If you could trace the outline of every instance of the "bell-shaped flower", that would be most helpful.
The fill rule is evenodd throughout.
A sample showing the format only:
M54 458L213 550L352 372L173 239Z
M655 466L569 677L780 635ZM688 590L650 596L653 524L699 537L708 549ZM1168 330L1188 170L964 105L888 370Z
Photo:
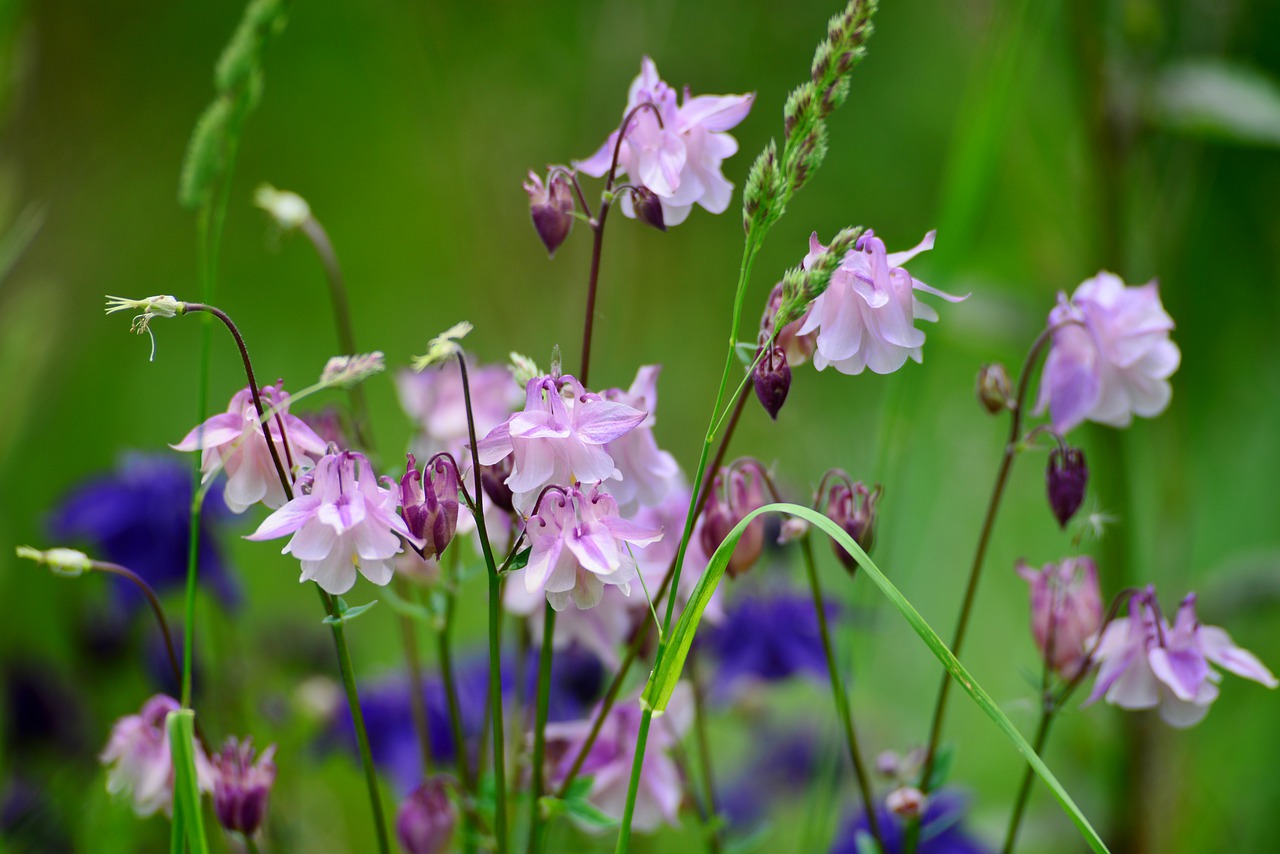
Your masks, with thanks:
M1048 408L1056 432L1063 435L1085 420L1116 427L1128 427L1134 414L1151 418L1166 409L1171 396L1169 378L1180 364L1180 350L1168 337L1175 324L1161 303L1156 282L1128 288L1116 274L1103 271L1082 283L1070 298L1060 292L1058 304L1049 314L1049 326L1057 327L1042 375L1038 411Z
M1130 617L1113 620L1102 633L1094 657L1101 665L1088 704L1100 698L1125 709L1159 708L1160 716L1170 725L1181 729L1199 723L1218 694L1221 675L1209 665L1213 664L1272 689L1278 686L1276 678L1254 655L1236 646L1226 631L1218 627L1201 625L1195 614L1195 594L1186 596L1172 626L1160 615L1154 589L1150 587L1130 598Z
M691 725L693 713L692 693L688 682L680 682L675 688L664 714L653 719L634 806L632 829L641 832L656 831L664 822L677 827L683 787L679 770L667 751L677 746ZM591 778L592 784L587 796L591 803L607 815L620 819L624 812L642 714L638 698L634 696L617 703L611 708L580 770L582 776ZM546 736L556 755L565 757L551 775L557 783L565 778L593 727L595 713L583 720L547 725Z
M654 109L635 110L618 151L617 174L630 176L631 181L654 193L661 203L663 224L668 227L682 223L695 203L712 213L724 213L731 199L733 186L721 173L721 161L737 152L737 142L725 132L739 124L750 111L755 94L692 97L686 87L679 105L676 90L660 79L653 60L645 56L640 74L631 85L624 117L641 104L652 104ZM604 176L611 168L619 131L614 131L598 151L588 159L574 164L579 170L595 177ZM624 193L620 202L626 216L636 216L630 193Z
M174 770L166 724L168 714L179 709L179 703L167 695L156 695L149 699L138 714L123 717L113 726L108 743L100 756L100 761L108 766L107 791L113 795L124 794L131 799L134 811L141 818L162 810L167 814L172 813ZM212 775L208 761L198 743L194 746L198 787L203 791L212 790Z
M656 507L681 481L682 476L678 463L670 453L659 449L653 433L657 403L657 381L662 366L649 365L640 367L629 390L609 389L602 393L604 398L646 413L639 425L608 444L604 449L612 458L621 476L621 481L610 483L609 490L619 506L621 514L629 516L640 506Z
M1030 600L1032 629L1037 647L1052 669L1068 680L1074 678L1088 661L1089 644L1102 625L1103 611L1095 561L1089 557L1075 557L1048 564L1039 570L1020 560L1017 565L1016 572L1031 585Z
M397 813L396 833L402 849L410 854L442 854L447 850L457 823L457 810L447 792L451 784L447 777L437 775L424 780L402 803Z
M540 500L537 513L527 519L526 528L531 550L527 565L516 573L523 579L513 577L512 583L523 584L526 594L543 592L554 609L563 610L571 599L579 610L592 608L601 601L605 585L617 585L627 594L636 575L636 562L629 549L657 541L664 534L661 529L643 527L619 517L616 501L596 484L585 490L576 487L547 489Z
M828 495L827 515L834 521L869 555L874 546L877 521L877 504L883 491L879 484L870 490L862 481L852 482L838 481L831 486ZM852 574L858 570L858 561L842 546L832 539L832 548L845 569Z
M425 542L422 557L427 559L438 557L452 540L457 528L459 508L457 471L451 458L440 456L429 462L425 480L419 471L413 454L408 454L406 472L400 481L402 516L415 539Z
M830 279L827 289L815 299L798 333L802 336L816 333L814 364L819 371L830 365L845 374L856 375L867 369L880 374L890 373L902 367L909 358L921 363L925 333L914 325L916 320L938 321L937 311L914 296L918 290L955 303L966 298L951 295L916 280L901 266L919 253L933 248L935 232L930 231L918 246L902 252L888 254L884 243L869 230L862 234ZM802 265L807 271L824 248L814 232L810 239L810 250Z
M238 514L259 501L274 509L285 504L285 493L260 424L250 389L246 387L233 396L226 412L209 418L172 447L180 451L203 451L201 466L206 481L224 467L228 477L223 499L230 510ZM301 419L287 413L289 395L283 391L282 383L259 388L264 413L279 406L278 416L268 420L268 429L280 460L288 475L291 468L308 464L326 452L326 443Z
M700 542L703 552L710 558L735 526L747 515L765 504L765 474L757 461L749 459L739 461L716 474L700 523ZM758 516L748 524L730 557L726 570L732 579L748 571L760 557L764 544L764 517Z
M417 425L419 432L413 443L414 453L425 459L441 451L448 451L466 472L469 441L466 405L460 370L456 360L449 360L438 367L418 372L404 370L396 375L396 386L402 409ZM520 388L505 365L478 366L468 360L468 378L477 435L482 437L505 420L521 402Z
M324 456L310 475L299 480L300 489L294 499L265 519L249 540L267 540L293 534L282 553L291 553L302 562L301 581L313 580L328 593L338 595L349 591L355 582L357 569L374 584L386 585L392 577L395 555L401 551L400 537L417 542L396 509L399 489L381 487L368 460L360 454L348 451Z
M214 810L219 823L224 829L237 832L247 837L255 834L265 818L269 796L276 778L277 770L274 762L275 744L255 756L251 738L241 741L229 737L221 752L211 756Z
M514 507L522 513L530 512L542 488L553 484L594 483L622 477L606 446L640 425L646 418L645 412L589 392L572 376L548 376L532 378L526 386L526 407L492 430L479 444L480 463L485 466L494 465L509 455L514 456L512 471L506 482L514 494Z

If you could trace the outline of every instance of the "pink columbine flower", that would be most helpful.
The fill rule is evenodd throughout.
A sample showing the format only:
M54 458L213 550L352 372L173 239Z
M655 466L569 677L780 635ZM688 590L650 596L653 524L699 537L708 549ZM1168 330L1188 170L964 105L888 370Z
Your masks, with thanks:
M222 466L229 477L223 494L228 508L237 515L259 501L274 510L285 503L285 493L260 426L250 390L248 386L233 396L226 412L211 417L172 447L180 451L203 451L201 467L206 481ZM281 405L279 421L273 416L269 422L269 431L282 464L288 475L291 459L294 467L309 463L326 452L326 444L305 422L287 412L289 395L283 391L282 383L260 387L260 397L264 412ZM285 440L281 438L280 421L285 427Z
M1103 606L1100 594L1095 561L1089 557L1076 557L1048 564L1039 570L1020 560L1017 565L1016 572L1031 585L1030 598L1033 636L1042 656L1048 656L1051 667L1065 679L1073 679L1087 662L1091 640L1101 628L1103 617Z
M174 771L165 723L168 714L179 709L179 702L165 695L155 695L145 703L139 714L126 716L117 721L113 727L108 743L100 756L100 761L108 766L107 791L113 795L123 793L130 797L135 813L142 818L162 810L171 814L174 782ZM207 759L198 743L195 747L197 782L202 791L212 791L212 773Z
M682 479L679 465L671 454L658 448L653 432L657 402L657 380L661 370L659 364L640 367L629 390L609 389L602 393L607 400L621 403L648 414L639 425L607 445L605 450L613 459L621 475L621 481L609 485L610 494L615 498L623 515L629 515L640 506L657 506Z
M357 567L373 584L386 585L392 577L394 556L401 550L400 537L416 540L397 511L398 489L380 487L370 464L362 454L347 451L323 457L309 476L299 480L300 489L294 499L268 517L248 539L258 541L293 535L282 551L301 559L302 571L300 581L314 580L328 593L337 595L347 592L355 584Z
M968 298L950 295L916 280L901 266L919 253L933 248L935 233L931 230L917 247L899 253L887 253L885 243L868 230L862 235L831 278L827 289L812 304L797 335L802 336L816 333L814 364L819 371L831 364L843 374L856 375L869 368L873 373L886 374L901 368L909 357L919 363L926 334L915 327L915 319L937 322L938 316L934 309L916 298L915 290L933 294L953 303ZM810 239L810 250L802 263L807 270L824 248L815 232Z
M460 371L455 359L438 367L420 372L405 369L396 375L396 386L402 408L419 427L419 435L413 445L414 452L425 459L441 451L448 451L466 471L465 459L469 451L468 423ZM506 420L521 401L520 388L505 365L476 366L468 360L468 377L477 435L482 437Z
M630 583L636 576L636 562L629 549L657 541L664 534L661 529L643 527L619 517L615 500L596 484L585 490L576 487L549 489L542 495L536 514L527 519L526 528L531 550L527 565L517 572L523 579L512 578L512 583L521 584L534 605L539 601L535 594L542 592L555 610L563 610L571 599L579 610L592 608L601 601L605 585L618 585L625 594L630 592ZM509 607L520 608L522 599L508 600Z
M675 688L665 713L653 721L644 758L634 809L632 829L643 832L656 831L664 822L677 827L682 788L679 770L666 751L679 743L692 722L692 694L687 682L681 682ZM597 739L588 753L580 773L593 779L588 799L605 814L621 819L624 811L642 713L637 696L614 705L606 717ZM594 722L595 713L584 720L547 725L546 734L549 743L565 743L564 759L553 775L560 781L567 775Z
M1127 288L1121 278L1104 270L1081 284L1069 300L1063 292L1049 316L1050 327L1062 324L1054 333L1052 347L1045 363L1039 397L1038 412L1048 408L1055 430L1063 435L1086 419L1116 427L1128 427L1134 414L1150 418L1165 410L1172 394L1168 379L1180 364L1180 350L1168 337L1175 324L1162 306L1156 282Z
M1086 704L1102 699L1128 710L1158 707L1161 717L1172 726L1185 729L1199 722L1218 695L1221 676L1210 664L1274 689L1278 685L1276 678L1254 655L1236 646L1224 629L1199 624L1195 611L1195 594L1189 594L1182 602L1173 627L1160 614L1153 586L1130 598L1130 617L1113 620L1102 634L1095 657L1100 663L1096 684Z
M677 106L677 92L660 79L654 63L647 55L642 61L641 73L631 84L625 116L642 103L653 103L661 117L661 124L650 108L634 114L618 154L618 171L656 195L661 203L663 224L669 227L683 222L695 202L711 213L723 213L729 205L733 186L721 173L721 161L737 152L737 142L726 132L742 121L751 109L755 94L692 97L686 87L681 105ZM587 174L599 178L609 172L619 132L614 131L595 155L574 165ZM636 216L630 194L624 194L620 204L627 217Z
M703 551L709 558L724 541L734 527L750 513L766 504L765 489L765 473L759 463L752 459L745 459L724 468L715 476L703 515L700 520L700 540ZM760 557L764 546L764 518L758 515L745 529L729 559L726 570L730 578L736 578L750 569Z
M406 472L400 482L401 514L408 528L415 538L425 543L422 558L437 558L452 541L458 525L459 504L457 471L452 459L442 456L429 463L426 472L419 473L414 455L407 454Z
M481 465L493 465L511 454L514 458L512 472L505 482L514 494L514 507L522 513L530 512L541 490L550 484L596 483L621 477L621 473L605 447L640 425L647 414L625 404L607 400L598 394L590 393L572 376L549 376L532 378L527 385L525 408L489 432L478 446Z
M273 744L256 757L251 738L241 742L233 737L227 740L221 752L211 757L213 775L213 803L219 824L225 829L251 836L257 831L265 818L270 791L276 779L277 770L273 760L276 748Z

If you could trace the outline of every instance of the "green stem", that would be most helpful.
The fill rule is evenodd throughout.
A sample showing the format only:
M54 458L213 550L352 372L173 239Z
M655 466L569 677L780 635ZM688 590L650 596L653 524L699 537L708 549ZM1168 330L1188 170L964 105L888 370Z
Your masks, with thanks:
M801 547L808 577L828 668L834 702L843 728L846 742L871 834L881 852L886 851L872 787L859 747L850 704L835 654L828 625L824 600L817 572L811 537L806 534L801 540Z
M545 787L545 731L548 714L556 613L548 602L544 610L543 634L539 658L539 677L538 681L531 777L532 782L529 844L528 848L529 854L536 854L544 850L546 826L542 821L539 800Z
M1011 816L1003 848L1003 854L1012 854L1015 848L1016 840L1020 825L1034 780L1035 771L1028 765L1023 777ZM1046 697L1033 746L1037 755L1041 754L1046 743L1051 723L1056 710L1055 706Z
M402 613L398 616L410 679L411 694L410 698L411 712L417 737L419 742L422 767L424 778L430 774L432 761L429 724L425 702L425 685L418 650L418 640L413 618L406 614ZM407 601L410 595L409 584L404 578L397 576L395 580L397 592L401 598Z
M708 849L712 854L718 854L722 849L718 825L715 821L718 814L708 734L706 728L706 712L701 681L698 676L696 651L691 651L688 661L694 705L694 730L703 787L704 820Z

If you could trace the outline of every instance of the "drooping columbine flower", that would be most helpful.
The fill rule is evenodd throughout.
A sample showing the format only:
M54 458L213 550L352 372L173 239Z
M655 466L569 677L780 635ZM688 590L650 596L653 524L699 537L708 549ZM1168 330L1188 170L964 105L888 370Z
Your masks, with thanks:
M712 213L722 213L729 205L733 187L721 173L721 161L737 152L737 141L725 132L744 120L754 102L754 94L692 97L686 87L681 105L677 106L677 92L660 79L653 60L644 56L640 75L631 83L625 115L644 103L654 104L662 121L649 108L636 112L624 134L618 158L618 171L656 195L662 204L662 220L667 227L682 223L696 202ZM609 172L619 133L615 130L593 156L574 165L586 174L599 178ZM636 215L630 194L622 194L621 205L627 217Z
M410 531L417 539L425 542L423 557L428 559L439 556L450 543L457 528L459 510L457 473L452 460L446 457L439 457L429 467L425 480L419 471L414 454L408 454L406 472L400 483L402 515Z
M1091 557L1084 556L1064 559L1037 569L1022 561L1017 562L1016 572L1031 585L1030 596L1032 630L1036 644L1043 657L1048 656L1050 666L1064 679L1069 680L1075 677L1088 660L1090 639L1102 628L1103 606L1100 593L1095 562Z
M420 432L414 442L413 451L424 460L441 451L448 451L465 468L469 445L467 417L460 371L456 361L450 360L437 368L420 372L405 369L396 375L396 386L402 408L416 423ZM502 365L477 366L468 360L468 377L477 435L482 437L502 423L521 402L520 387L514 382L508 369Z
M853 483L835 482L829 491L827 515L841 527L865 552L870 553L874 547L877 518L876 506L883 490L879 484L869 490L864 483L858 481ZM858 568L858 561L843 546L832 540L833 550L847 571L853 574Z
M213 774L213 797L215 813L220 824L224 829L251 836L257 831L265 817L270 791L275 781L277 772L273 759L276 747L272 745L256 757L251 738L241 741L229 737L221 752L210 757Z
M408 854L442 854L446 849L454 833L457 820L457 811L448 795L450 781L445 777L437 775L426 779L407 797L398 810L396 822L397 839Z
M569 183L561 172L553 172L545 186L539 174L529 171L529 181L522 185L529 196L531 217L539 237L552 257L570 233L573 223L574 202Z
M815 367L821 371L830 364L842 373L856 375L867 369L880 374L890 373L902 367L908 358L920 362L925 333L915 327L915 319L938 321L936 310L914 297L917 289L955 303L966 298L951 295L916 280L901 266L919 253L933 248L935 232L929 232L918 246L902 252L887 253L885 243L868 230L859 237L854 249L847 254L825 290L813 303L799 331L800 336L816 333ZM810 239L810 252L802 262L807 271L824 249L815 232Z
M248 386L233 396L226 412L210 418L172 447L180 451L203 451L201 469L207 481L220 467L225 468L228 478L224 493L226 504L235 513L242 513L258 501L275 510L285 503L285 492L260 425L250 390ZM279 406L279 419L272 417L267 425L280 460L288 476L291 459L294 467L325 454L326 444L302 420L287 411L289 397L280 383L259 388L264 413ZM280 422L284 424L285 438L281 436Z
M1057 326L1043 372L1037 412L1048 408L1055 430L1063 435L1086 419L1118 428L1130 425L1133 415L1153 417L1166 409L1172 393L1168 379L1180 364L1180 350L1168 337L1175 325L1161 303L1156 282L1128 288L1119 277L1104 270L1081 284L1070 298L1060 292L1057 305L1049 314L1049 326Z
M1278 683L1269 670L1252 654L1234 645L1228 633L1219 627L1200 625L1195 614L1195 594L1189 594L1182 602L1173 627L1161 616L1153 586L1130 598L1130 617L1113 620L1103 632L1095 657L1101 664L1095 685L1086 705L1104 697L1107 702L1128 709L1159 708L1160 715L1169 725L1183 729L1201 721L1218 695L1221 676L1211 664L1274 689Z
M636 563L629 548L655 542L664 535L661 529L647 528L620 518L615 500L597 484L584 491L577 487L549 489L542 497L537 513L529 518L526 525L531 551L526 567L516 573L512 583L522 583L527 594L545 593L547 601L557 610L563 610L571 599L579 609L592 608L600 602L605 585L616 585L629 592L629 584L636 576Z
M678 810L682 795L682 785L678 768L665 751L679 743L692 722L692 695L687 681L676 686L664 715L654 718L640 774L640 783L635 800L632 829L641 832L655 831L664 821L674 826L678 824ZM624 811L642 713L638 698L634 696L614 704L606 717L581 769L581 774L593 778L588 799L606 815L621 819ZM548 744L567 743L560 753L564 758L554 774L557 783L567 775L594 722L595 712L584 720L546 726Z
M100 756L100 761L108 767L107 790L113 795L124 794L131 799L134 811L140 817L150 816L160 810L172 812L174 771L165 723L167 715L180 707L177 701L165 695L156 695L145 703L139 714L122 717L113 727L108 743ZM202 791L211 791L212 777L207 759L200 746L195 744L195 761L198 785Z
M629 406L586 391L574 377L549 375L532 379L527 385L525 408L492 430L478 445L481 465L493 465L509 455L513 456L513 469L506 482L514 494L514 507L522 513L530 513L541 489L551 484L596 483L620 477L616 464L605 447L640 425L646 419L646 413Z
M373 584L386 585L393 575L393 558L401 549L399 536L417 542L396 510L398 489L380 487L370 464L362 454L345 451L324 456L310 475L299 480L299 490L294 499L268 517L248 539L258 541L293 535L282 551L298 558L303 566L300 581L314 580L327 592L337 595L347 592L355 584L357 567Z
M679 465L671 454L658 448L653 432L657 402L657 379L662 369L659 365L641 366L629 390L609 389L601 393L604 398L646 413L644 420L639 425L608 444L604 449L612 458L621 475L621 481L610 483L609 490L619 506L621 514L629 516L639 506L657 506L682 481Z
M747 459L738 461L716 474L700 523L701 547L709 559L736 525L748 514L765 504L763 469L756 460ZM729 560L726 570L731 578L736 578L751 568L759 558L764 546L764 517L756 517L743 532Z

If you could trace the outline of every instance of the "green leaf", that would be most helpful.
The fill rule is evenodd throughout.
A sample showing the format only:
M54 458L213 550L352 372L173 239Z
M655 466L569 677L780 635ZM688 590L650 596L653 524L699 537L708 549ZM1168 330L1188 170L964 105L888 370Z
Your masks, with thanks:
M1181 61L1164 69L1155 84L1152 120L1159 126L1172 131L1229 143L1280 147L1280 85L1268 75L1240 64L1210 59Z
M943 786L949 777L955 754L954 745L944 744L937 750L930 779L926 787L927 791L936 791Z
M572 782L565 793L565 798L569 800L582 799L586 798L591 789L594 784L594 779L592 776L579 775Z
M434 615L430 609L419 604L411 602L403 598L389 586L382 589L382 595L386 596L390 606L397 613L430 625L434 623Z
M190 709L181 709L167 714L166 727L170 743L175 776L174 783L173 821L176 828L185 829L186 845L183 845L182 835L175 831L171 839L171 851L175 854L181 854L188 849L195 854L207 854L208 848L203 826L203 817L195 765L194 726L194 712Z
M339 612L338 616L327 616L322 620L326 624L346 623L358 617L377 604L378 600L371 600L370 602L354 607L348 607L339 596L336 600L336 605Z
M855 845L857 854L881 854L879 847L872 836L866 831L862 830L858 830L855 837Z
M584 799L564 800L565 812L570 819L580 826L587 830L604 830L615 829L620 826L620 821L604 813L588 801Z
M838 525L823 514L795 504L775 503L758 508L740 521L716 550L673 631L665 651L656 665L641 697L641 705L658 714L664 710L678 681L700 619L726 569L729 558L750 522L765 513L780 512L799 517L828 534L856 559L863 573L875 584L962 688L1007 737L1045 783L1095 852L1108 852L1106 845L1060 783L1009 719L960 663L923 618L879 569L860 546Z
M527 547L515 555L508 569L509 573L526 567L531 554L531 547Z

